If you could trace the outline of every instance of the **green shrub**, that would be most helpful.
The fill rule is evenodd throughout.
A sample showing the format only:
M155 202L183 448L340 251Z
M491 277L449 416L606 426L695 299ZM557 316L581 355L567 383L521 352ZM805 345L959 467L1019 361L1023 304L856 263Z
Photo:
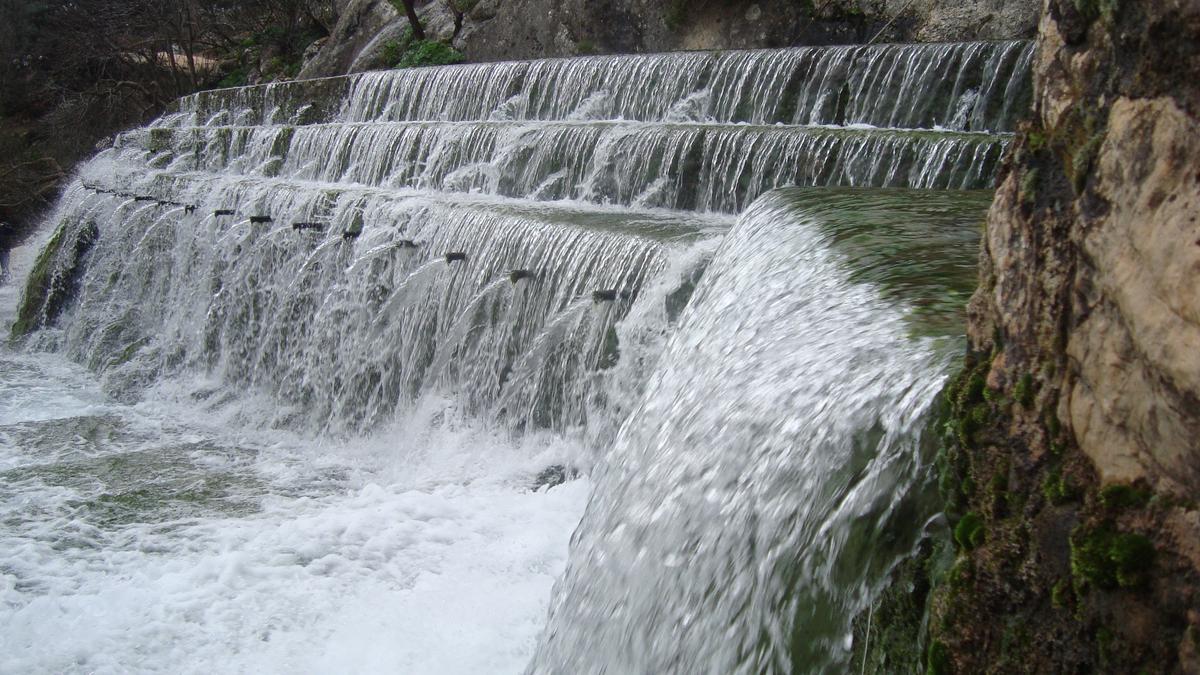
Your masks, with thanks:
M396 40L388 40L383 45L381 51L381 60L390 67L394 66L399 63L400 59L403 54L403 48L400 42Z
M217 86L220 88L236 87L245 86L248 82L247 69L243 66L239 66L230 72L218 82Z
M444 65L460 63L464 61L464 56L450 45L440 42L428 40L424 40L412 44L401 56L396 63L396 67L401 68Z

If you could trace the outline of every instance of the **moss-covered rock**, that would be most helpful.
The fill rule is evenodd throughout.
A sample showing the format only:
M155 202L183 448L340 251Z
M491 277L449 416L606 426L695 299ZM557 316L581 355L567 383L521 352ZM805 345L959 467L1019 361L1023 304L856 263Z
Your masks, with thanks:
M1022 126L990 212L980 262L980 283L969 309L969 351L948 392L949 417L937 468L959 551L956 563L931 591L927 665L931 672L1200 672L1194 636L1200 634L1200 519L1193 496L1200 488L1200 409L1194 405L1200 385L1180 340L1200 333L1192 308L1200 299L1182 271L1196 266L1195 214L1200 207L1200 83L1177 65L1200 60L1200 6L1176 3L1130 3L1111 0L1049 0L1039 50L1036 119Z
M11 329L11 338L19 339L40 328L54 323L76 294L83 271L82 262L97 240L100 233L94 223L89 222L82 224L62 223L43 249L28 277L16 318Z
M1154 558L1154 546L1144 535L1117 532L1107 525L1095 528L1080 528L1071 536L1071 565L1077 594L1083 594L1090 588L1112 589L1118 587L1137 587L1145 584Z
M986 527L983 519L977 512L968 512L959 520L954 529L954 537L955 541L961 549L970 550L975 548L982 544L986 537Z

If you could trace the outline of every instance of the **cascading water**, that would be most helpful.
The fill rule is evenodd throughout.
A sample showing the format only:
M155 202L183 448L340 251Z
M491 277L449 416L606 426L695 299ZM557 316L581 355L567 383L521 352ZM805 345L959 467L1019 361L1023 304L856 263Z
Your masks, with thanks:
M911 307L953 291L955 278L921 279L930 270L913 263L919 251L968 270L973 248L956 234L980 221L987 202L976 195L781 190L758 201L725 238L668 345L639 407L633 411L595 477L594 493L575 537L570 565L560 585L534 672L818 672L844 668L850 621L869 602L873 588L912 545L931 509L923 502L928 459L920 451L922 422L955 350L952 339L913 335ZM896 256L888 269L899 283L887 290L855 279L856 262L873 255ZM868 240L844 252L846 235Z
M195 670L218 655L228 670L400 670L406 672L649 672L825 670L846 665L848 626L930 518L922 429L971 288L976 228L1015 120L1029 103L1028 42L817 48L566 59L397 71L195 94L148 127L128 132L79 170L36 244L14 254L29 281L22 303L6 299L20 350L4 352L0 539L7 648L0 670ZM54 641L65 615L87 627L76 644ZM565 538L578 522L567 566ZM566 567L551 604L549 584Z

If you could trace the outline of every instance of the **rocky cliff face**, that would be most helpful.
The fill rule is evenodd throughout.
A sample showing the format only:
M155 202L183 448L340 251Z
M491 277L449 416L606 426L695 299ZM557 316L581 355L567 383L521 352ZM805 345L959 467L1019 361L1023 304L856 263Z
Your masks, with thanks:
M427 0L418 11L431 38L450 42L473 62L604 53L629 53L677 50L778 47L794 45L856 43L868 41L945 41L1033 37L1036 27L1039 0ZM388 40L398 40L408 24L388 0L343 0L338 24L330 38L303 70L300 77L316 77L390 66L384 57Z
M701 49L780 47L801 44L835 44L864 42L876 37L883 41L943 41L1030 37L1035 29L1037 0L830 0L810 2L780 0L481 0L474 11L492 15L464 33L463 50L472 58L483 60L500 58L573 55L590 52L632 52Z
M967 366L947 393L952 411L942 463L942 483L955 524L956 559L934 592L927 660L932 672L1200 672L1200 334L1200 80L1200 1L1048 0L1040 27L1034 120L1023 129L990 213L981 257L980 286L971 304Z

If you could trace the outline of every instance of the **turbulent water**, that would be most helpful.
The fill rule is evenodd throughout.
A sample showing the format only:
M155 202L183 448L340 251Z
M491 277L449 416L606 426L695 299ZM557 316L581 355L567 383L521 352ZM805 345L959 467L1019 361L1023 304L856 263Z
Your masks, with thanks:
M1028 43L967 43L601 57L419 69L197 94L148 127L128 132L81 169L36 240L13 254L16 280L29 283L22 301L10 285L0 295L15 340L0 355L0 671L770 672L844 669L850 654L849 621L869 603L936 510L928 501L923 426L960 332L982 212L1014 122L1028 104Z
M631 415L595 477L595 490L573 544L571 563L558 591L536 671L715 672L823 671L845 663L850 620L870 602L871 583L883 580L896 558L912 546L930 507L924 502L928 458L920 451L922 423L956 346L941 338L913 335L913 325L929 326L913 307L952 293L970 275L971 225L978 221L985 203L976 195L863 192L781 192L759 200L727 235L663 355L640 406ZM865 284L855 274L872 274L864 256L898 257L887 268L889 279ZM931 278L922 254L960 269Z

